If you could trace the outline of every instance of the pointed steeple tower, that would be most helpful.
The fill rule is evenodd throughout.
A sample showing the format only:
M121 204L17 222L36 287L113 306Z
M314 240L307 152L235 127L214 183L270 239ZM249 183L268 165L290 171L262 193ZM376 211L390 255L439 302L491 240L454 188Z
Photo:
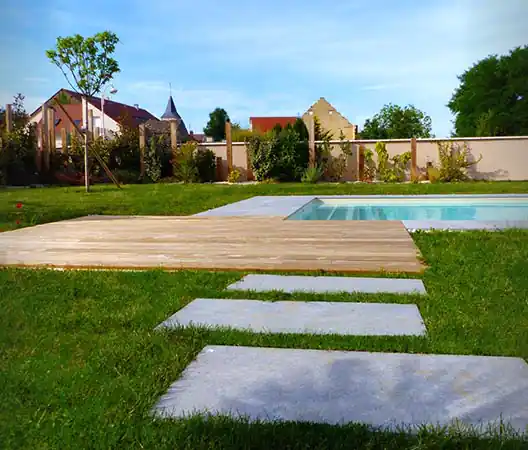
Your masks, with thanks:
M174 120L176 119L181 121L181 118L176 109L174 101L172 95L170 95L168 101L167 106L164 113L161 117L162 120Z

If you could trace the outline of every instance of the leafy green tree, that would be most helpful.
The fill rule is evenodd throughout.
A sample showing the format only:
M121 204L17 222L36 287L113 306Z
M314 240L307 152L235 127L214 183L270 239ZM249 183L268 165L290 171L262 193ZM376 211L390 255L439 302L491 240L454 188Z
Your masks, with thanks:
M478 62L459 76L460 85L453 94L448 106L455 116L455 136L465 137L472 136L511 136L528 134L528 46L512 49L509 54L501 56L492 55Z
M226 138L225 131L225 127L226 123L229 119L227 112L222 108L217 108L209 114L209 120L204 130L205 135L212 138L216 142L224 140Z
M309 137L309 133L305 123L304 122L301 118L297 118L295 122L294 121L293 129L297 132L299 136L301 141L308 141Z
M412 105L401 107L397 105L387 104L375 115L371 119L367 119L359 137L363 139L405 139L414 137L417 138L427 138L432 136L432 122L430 117L423 112Z
M86 38L78 34L68 37L58 37L55 49L46 50L46 54L51 62L59 67L72 89L85 97L92 96L100 92L104 85L111 81L115 74L120 71L118 63L112 56L119 39L115 33L105 31ZM88 134L85 133L84 165L85 169L85 181L86 191L89 192ZM88 107L85 101L85 128L88 128Z

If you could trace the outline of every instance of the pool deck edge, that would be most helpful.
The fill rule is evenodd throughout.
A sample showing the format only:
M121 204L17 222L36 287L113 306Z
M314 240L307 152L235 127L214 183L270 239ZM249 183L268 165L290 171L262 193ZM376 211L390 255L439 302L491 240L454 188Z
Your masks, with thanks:
M303 195L281 196L256 196L220 207L195 214L195 216L224 216L281 217L286 219L312 201L318 199L384 199L402 199L407 198L418 199L465 198L469 199L500 198L509 198L528 199L528 194L433 194L429 195ZM513 228L528 229L528 220L502 221L456 220L403 220L402 223L409 232L420 231L443 230L459 231L470 230L484 230L495 231Z

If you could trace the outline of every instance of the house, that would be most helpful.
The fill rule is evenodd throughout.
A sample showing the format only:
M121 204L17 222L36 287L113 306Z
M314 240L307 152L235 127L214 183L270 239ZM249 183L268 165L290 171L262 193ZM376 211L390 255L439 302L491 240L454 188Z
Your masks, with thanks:
M101 98L95 97L87 97L87 102L89 118L92 117L92 123L88 126L93 129L96 135L111 137L118 131L122 125L136 126L147 121L160 121L156 117L146 110L141 108L137 105L131 106L104 98L104 108L101 104ZM85 115L84 101L79 93L66 89L61 89L45 102L48 107L54 110L56 143L57 148L61 147L61 131L64 127L68 135L75 130L74 124L83 128L85 123ZM30 122L35 123L39 128L42 124L42 105L30 115ZM61 103L62 109L55 104L54 99ZM104 117L101 110L104 109Z
M340 113L323 97L317 101L301 116L308 128L313 116L317 117L323 129L331 132L333 139L340 139L341 131L346 139L355 140L357 132L357 126L352 124L349 120ZM265 132L270 131L274 126L279 125L284 128L288 124L294 124L298 117L250 117L250 129Z
M308 125L310 122L312 116L316 117L324 130L331 132L333 139L339 139L341 133L343 134L345 139L353 140L356 138L357 126L352 124L348 119L341 114L322 96L318 101L313 104L302 116L304 122Z
M283 129L289 124L293 125L299 117L250 117L249 120L250 126L250 130L264 133L272 130L275 126L280 125Z

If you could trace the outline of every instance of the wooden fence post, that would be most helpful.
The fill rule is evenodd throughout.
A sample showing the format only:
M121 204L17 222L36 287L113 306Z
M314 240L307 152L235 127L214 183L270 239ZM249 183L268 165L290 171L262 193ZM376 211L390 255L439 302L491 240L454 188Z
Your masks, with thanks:
M228 119L225 124L226 144L226 154L228 170L228 174L232 173L233 167L233 151L232 142L231 123L229 119Z
M315 118L313 114L313 111L310 111L310 117L308 133L309 133L309 167L311 168L315 167Z
M5 113L6 126L6 130L7 132L11 132L13 128L12 109L12 105L7 103Z
M224 181L223 177L222 168L222 158L220 157L216 157L216 181Z
M145 125L144 123L139 125L139 137L140 159L140 178L143 179L145 175L145 158L146 138L146 134Z
M41 144L39 144L39 140L41 139L40 126L41 128L42 124L37 124L37 126L35 126L34 131L35 135L34 136L37 143L37 147L35 155L35 166L38 172L40 173L42 169L42 159Z
M366 181L364 180L365 176L364 174L365 160L365 148L364 146L360 144L359 146L359 150L358 155L359 153L358 162L358 175L359 181Z
M178 121L176 120L171 120L170 123L171 144L172 154L172 158L173 176L177 174L174 173L174 167L176 166L178 159L178 149L177 145L178 133Z
M62 127L61 130L61 153L67 153L68 148L67 137L67 133L66 128Z
M51 156L56 150L56 145L55 122L55 112L53 108L48 108L48 132L49 150L47 158L47 166L49 169L50 165Z
M47 164L48 160L49 144L49 137L48 114L48 107L46 103L43 103L41 112L42 114L40 134L41 146L41 168L45 171L49 168Z
M247 181L253 181L254 179L254 175L252 170L251 161L251 156L248 148L246 143L245 147L246 157L246 168L247 166L246 173L247 171L246 177Z
M91 110L88 110L88 131L89 141L92 141L94 138L94 132L93 121L94 123L93 116L93 110L89 109Z
M418 178L417 157L417 142L416 138L413 137L411 140L411 181L416 181Z

